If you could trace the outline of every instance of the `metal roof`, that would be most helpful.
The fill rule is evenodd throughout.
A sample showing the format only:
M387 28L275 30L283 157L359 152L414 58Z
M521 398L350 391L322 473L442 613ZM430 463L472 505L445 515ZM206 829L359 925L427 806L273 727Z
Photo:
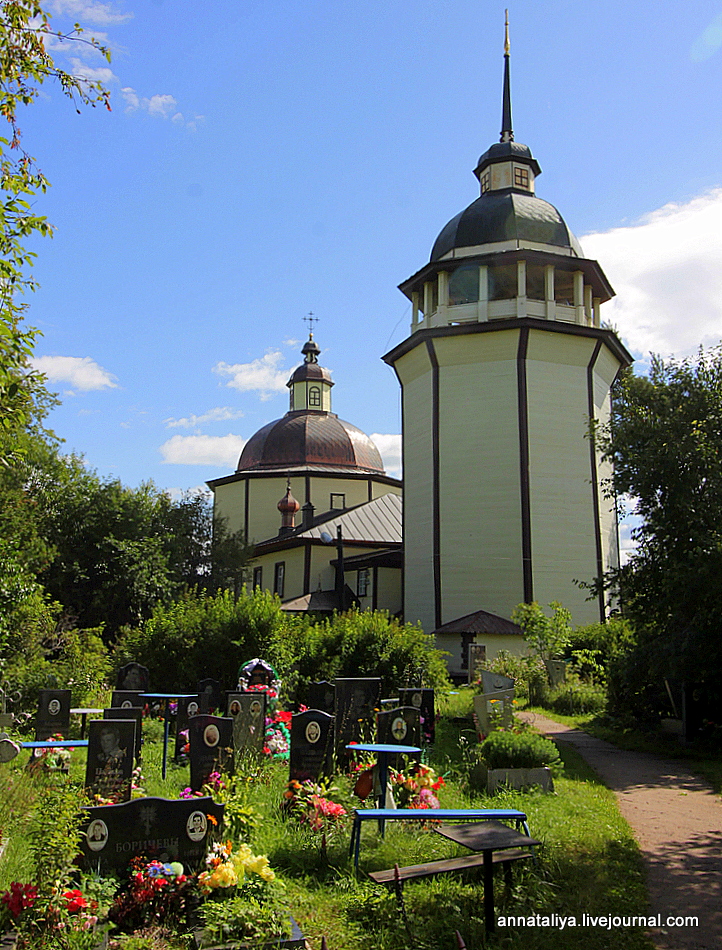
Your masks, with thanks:
M335 515L308 529L297 533L294 537L321 540L322 532L331 535L335 540L338 526L341 525L344 542L389 543L402 543L402 499L399 495L388 493L376 499Z
M521 627L509 620L484 610L480 610L448 622L434 630L432 634L468 633L516 635L523 636Z

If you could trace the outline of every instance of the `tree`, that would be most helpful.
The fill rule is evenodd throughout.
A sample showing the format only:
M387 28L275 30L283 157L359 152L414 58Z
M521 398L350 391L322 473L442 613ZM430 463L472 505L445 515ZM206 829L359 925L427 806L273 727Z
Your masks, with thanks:
M40 85L49 79L56 81L77 106L103 104L109 108L109 92L98 82L71 75L58 67L44 45L49 37L64 42L86 42L98 49L110 60L109 52L92 38L86 40L79 24L66 33L53 30L47 13L36 0L0 0L0 114L8 124L8 136L0 136L0 429L17 431L27 420L35 377L28 365L37 331L22 325L24 305L17 302L18 294L35 286L27 273L35 256L25 248L25 241L33 234L50 235L52 230L46 219L34 213L29 198L48 189L48 182L22 146L22 136L18 121L18 108L32 103L38 95ZM0 459L7 463L8 456L2 455Z
M716 348L681 361L653 358L648 378L626 372L615 387L610 425L596 432L601 450L614 467L610 488L619 499L631 498L642 523L632 533L638 545L625 566L605 579L618 593L626 616L632 620L637 636L637 651L630 660L661 687L665 678L713 687L722 673L722 500L722 350Z

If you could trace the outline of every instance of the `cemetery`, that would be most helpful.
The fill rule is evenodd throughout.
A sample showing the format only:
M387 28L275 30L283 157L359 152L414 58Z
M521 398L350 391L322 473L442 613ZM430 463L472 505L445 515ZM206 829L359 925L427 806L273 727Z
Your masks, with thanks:
M538 928L518 934L495 926L508 908L533 914L541 904L565 914L613 905L630 913L645 902L635 845L610 796L578 758L531 731L517 716L516 680L499 670L479 668L468 685L449 682L427 637L393 667L383 664L383 648L354 674L342 664L305 663L300 650L291 663L271 638L259 655L242 657L234 670L217 661L190 677L171 676L147 648L134 660L121 650L91 693L56 686L38 689L31 714L25 698L7 703L0 767L0 908L5 947L128 950L205 950L277 947L343 950L366 946L383 949L570 946L558 932ZM370 626L399 634L395 622L358 614L356 635L362 640ZM631 928L618 946L648 947L641 929ZM519 681L520 692L528 699L528 683Z

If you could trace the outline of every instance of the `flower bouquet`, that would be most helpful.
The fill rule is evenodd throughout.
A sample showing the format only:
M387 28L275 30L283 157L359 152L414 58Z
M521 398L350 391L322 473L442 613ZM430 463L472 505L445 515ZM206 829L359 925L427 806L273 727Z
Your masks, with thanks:
M399 808L420 809L435 809L441 807L436 793L445 785L443 777L437 775L434 770L424 764L414 764L405 772L389 768L389 784Z

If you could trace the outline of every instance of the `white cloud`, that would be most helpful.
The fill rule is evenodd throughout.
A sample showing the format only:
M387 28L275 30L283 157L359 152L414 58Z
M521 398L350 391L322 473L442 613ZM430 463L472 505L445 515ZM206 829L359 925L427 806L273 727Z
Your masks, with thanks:
M402 443L400 434L382 434L374 433L370 437L379 450L387 473L390 477L400 478L402 469Z
M628 346L637 353L644 355L651 351L664 357L672 355L679 357L693 354L699 347L717 345L722 337L722 187L683 203L667 205L649 214L633 225L584 236L582 240L586 256L599 261L617 293L616 297L602 308L602 319L616 326Z
M64 382L69 383L77 389L84 391L100 390L117 387L116 377L102 367L90 357L46 356L31 358L31 363L34 368L46 376L49 382Z
M50 8L55 15L67 15L73 18L74 22L79 22L83 24L91 23L101 25L123 22L133 17L133 13L121 13L114 10L112 4L99 2L95 0L52 0Z
M165 419L164 423L168 429L177 427L188 428L195 428L206 423L211 422L224 421L237 419L244 416L244 412L238 409L234 409L230 407L218 407L212 409L201 415L193 415L179 419L171 418Z
M155 117L164 118L169 118L170 114L174 112L177 102L174 97L168 94L156 94L149 98L140 97L132 87L122 87L121 94L126 103L126 112L131 113L140 109Z
M276 393L285 391L289 372L278 368L283 359L282 352L277 351L270 351L260 358L245 364L228 364L222 361L213 367L213 371L219 375L232 377L225 385L243 391L259 391L263 400L269 399Z
M226 468L235 467L246 441L239 435L230 434L219 437L203 435L182 436L177 434L161 445L159 450L165 464L200 465L216 466Z
M188 489L184 489L177 487L165 488L164 491L175 502L179 502L192 495L199 495L210 501L214 495L206 485L198 485Z
M71 58L70 65L70 71L75 78L91 82L99 82L106 84L117 78L109 67L91 67L84 63L79 58Z

